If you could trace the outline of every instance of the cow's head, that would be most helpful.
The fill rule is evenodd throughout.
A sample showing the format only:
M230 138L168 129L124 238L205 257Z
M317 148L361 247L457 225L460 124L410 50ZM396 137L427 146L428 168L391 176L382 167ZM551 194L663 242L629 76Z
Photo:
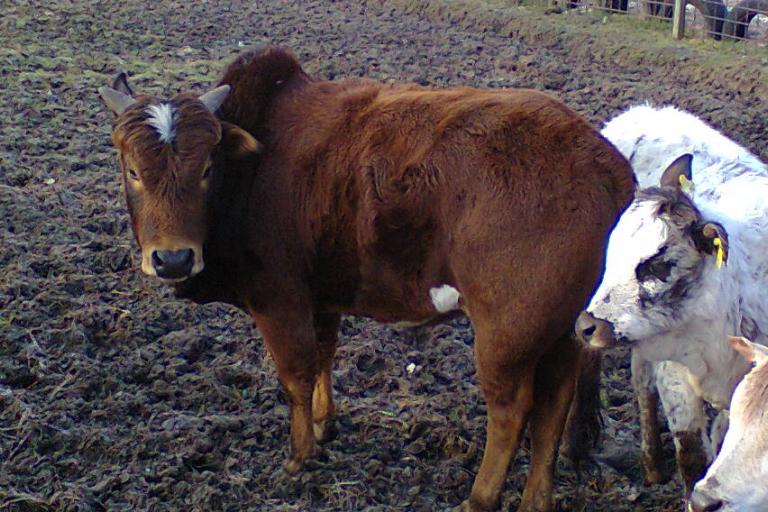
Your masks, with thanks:
M204 266L203 246L208 233L210 217L209 204L215 190L217 166L213 163L225 153L247 154L259 151L259 144L251 135L234 125L219 121L214 114L229 94L229 86L223 85L200 96L181 94L167 101L148 96L135 96L128 85L125 75L120 73L111 86L98 89L106 104L116 115L112 137L118 151L126 198L135 236L142 251L142 270L167 282L180 282L200 272Z
M639 191L630 207L623 213L609 238L604 276L586 311L581 314L577 322L576 331L582 339L595 346L609 346L619 341L635 342L669 330L685 315L685 305L709 294L701 288L703 273L714 271L727 260L728 243L727 234L720 224L706 221L684 191L690 183L692 155L683 155L670 165L662 176L660 186Z
M720 452L703 479L696 484L689 503L689 509L695 512L758 511L768 510L768 417L768 348L752 343L741 337L730 337L730 344L755 366L742 380L736 388L731 400L729 425Z

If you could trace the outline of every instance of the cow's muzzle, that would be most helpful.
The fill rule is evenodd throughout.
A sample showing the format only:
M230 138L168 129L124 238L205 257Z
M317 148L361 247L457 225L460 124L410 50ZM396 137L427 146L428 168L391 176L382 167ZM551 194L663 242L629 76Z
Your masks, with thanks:
M721 510L723 507L723 501L710 495L704 491L694 489L689 501L688 509L693 512L715 512Z
M595 317L586 311L582 311L576 322L575 333L580 340L595 347L607 347L615 345L617 341L614 332L612 323Z
M169 279L173 280L184 279L190 276L195 262L194 251L191 249L183 249L179 250L154 250L151 255L152 265L155 271L156 275L162 279Z

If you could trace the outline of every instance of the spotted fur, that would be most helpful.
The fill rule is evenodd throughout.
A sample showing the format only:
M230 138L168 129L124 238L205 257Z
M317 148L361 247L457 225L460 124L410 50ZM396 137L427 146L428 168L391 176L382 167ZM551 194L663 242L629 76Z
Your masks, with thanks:
M591 301L590 310L595 316L611 320L617 337L635 341L642 340L683 320L686 308L693 307L688 301L698 302L700 298L692 289L701 285L702 276L706 269L715 266L714 258L696 246L695 228L704 222L701 214L688 197L670 189L651 188L638 192L634 202L621 218L609 241L605 274L601 285Z
M657 108L648 105L633 107L607 123L602 132L631 161L641 188L657 186L665 168L681 154L692 154L693 200L682 199L683 208L697 217L695 222L716 221L726 229L729 239L729 261L723 269L717 269L714 258L696 250L696 240L687 233L689 221L676 220L662 206L674 192L643 191L621 219L610 239L605 277L588 308L596 317L612 321L618 337L634 343L633 367L650 375L634 381L648 384L637 391L641 404L655 403L647 398L656 386L673 432L699 431L704 438L708 437L702 399L719 409L728 409L731 393L748 368L728 347L726 335L745 334L762 343L768 342L768 230L768 167L751 153L690 114L671 107ZM683 380L672 374L662 361L676 361L689 373ZM645 461L659 448L644 444ZM650 428L650 411L645 410L643 428ZM710 456L718 446L715 438L706 449ZM664 278L652 279L653 268ZM646 467L646 475L654 473L655 468ZM644 284L642 277L647 277L650 284ZM650 267L655 258L661 262Z

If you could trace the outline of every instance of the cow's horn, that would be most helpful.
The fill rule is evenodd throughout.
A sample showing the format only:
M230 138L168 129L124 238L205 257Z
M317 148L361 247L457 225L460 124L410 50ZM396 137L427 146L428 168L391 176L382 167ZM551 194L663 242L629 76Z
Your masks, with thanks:
M200 96L199 99L211 113L215 113L224 101L230 90L230 85L222 85Z

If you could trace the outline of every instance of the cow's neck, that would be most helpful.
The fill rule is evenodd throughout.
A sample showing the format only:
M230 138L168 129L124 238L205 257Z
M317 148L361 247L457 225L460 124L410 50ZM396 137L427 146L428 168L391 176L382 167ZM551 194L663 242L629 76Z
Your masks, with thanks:
M686 367L692 376L691 384L702 398L718 409L727 409L733 389L749 368L741 356L731 349L727 341L727 335L731 330L726 326L699 318L692 321L685 328L685 343L680 343L680 337L678 332L661 334L645 340L638 347L643 357L655 362L674 361ZM722 343L712 343L717 340L722 340Z
M209 207L209 217L210 223L204 249L205 268L201 273L177 287L177 296L189 299L199 303L223 302L242 307L240 286L245 258L243 254L243 234L248 218L248 201L253 183L253 177L256 171L250 166L239 166L229 165L221 168L218 182L212 195Z

